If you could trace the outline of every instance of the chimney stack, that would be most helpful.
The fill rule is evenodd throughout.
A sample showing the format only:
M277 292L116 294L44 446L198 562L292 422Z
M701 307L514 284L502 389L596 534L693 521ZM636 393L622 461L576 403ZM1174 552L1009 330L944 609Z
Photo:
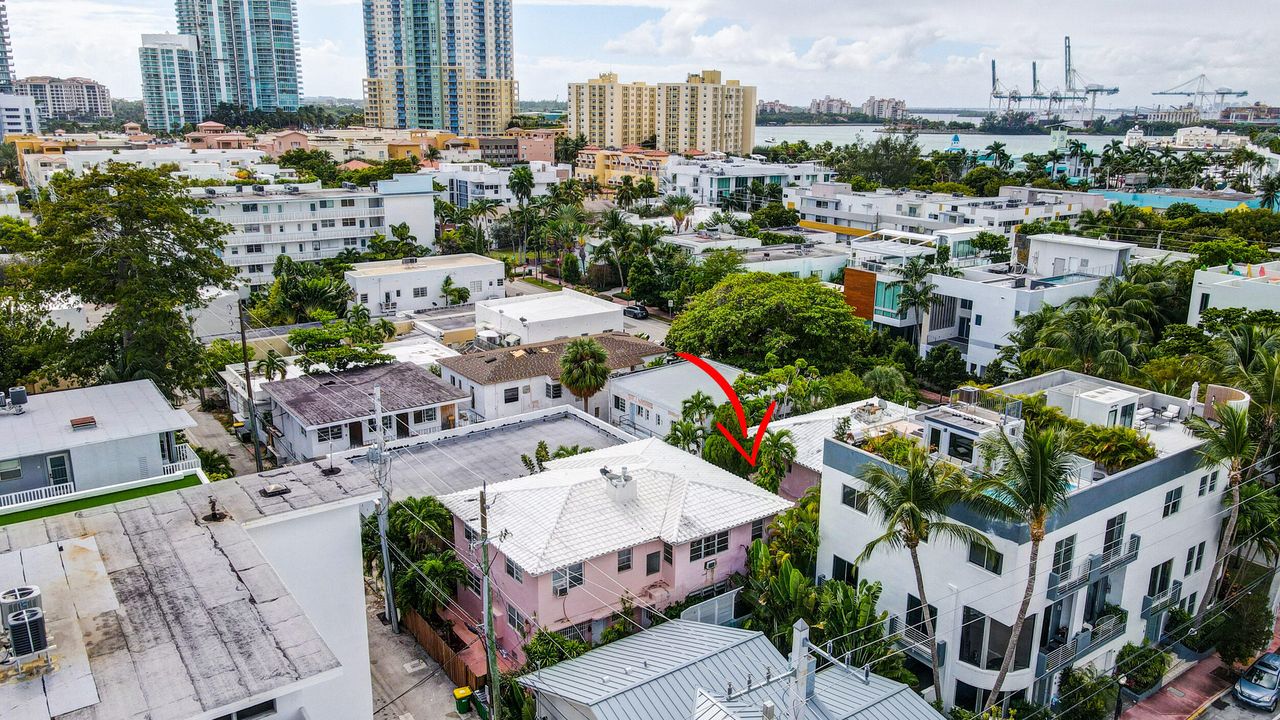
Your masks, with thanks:
M776 709L774 703L771 701L767 700L763 702L761 709L762 713L762 720L776 720Z

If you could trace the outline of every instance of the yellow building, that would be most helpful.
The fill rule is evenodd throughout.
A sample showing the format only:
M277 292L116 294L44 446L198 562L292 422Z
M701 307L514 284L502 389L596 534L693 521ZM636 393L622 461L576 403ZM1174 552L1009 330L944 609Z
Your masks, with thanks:
M699 74L690 74L684 83L619 83L616 73L606 73L584 83L569 84L566 120L568 136L582 135L593 145L618 148L655 138L658 149L674 153L683 153L690 150L747 154L753 149L756 108L756 87L743 85L735 80L724 81L719 70L705 70Z
M602 187L620 184L623 176L630 176L637 180L645 176L653 179L655 185L659 184L662 170L670 162L672 155L662 150L646 150L634 145L629 145L620 150L606 149L590 146L579 152L576 159L574 176L578 178L593 176Z
M511 118L515 115L518 92L516 81L511 79L467 78L462 81L460 111L460 134L467 135L494 136L503 134Z

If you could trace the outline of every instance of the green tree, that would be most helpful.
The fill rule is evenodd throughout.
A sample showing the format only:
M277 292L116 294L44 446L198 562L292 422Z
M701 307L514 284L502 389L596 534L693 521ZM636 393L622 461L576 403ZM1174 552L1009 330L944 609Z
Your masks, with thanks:
M1110 704L1116 694L1114 677L1102 673L1091 666L1087 665L1079 668L1069 667L1060 674L1058 694L1060 710L1056 716L1057 720L1107 720L1110 716L1109 712Z
M560 359L560 383L575 396L582 399L584 412L589 412L588 403L589 399L602 389L608 381L611 372L606 349L597 341L590 338L576 338L568 343Z
M694 454L700 454L703 440L705 436L705 429L687 420L678 420L671 423L668 433L664 439L668 444Z
M1130 362L1140 357L1139 332L1132 322L1114 320L1101 307L1089 305L1076 307L1051 315L1046 321L1036 339L1036 346L1024 353L1027 357L1048 367L1060 367L1079 371L1085 374L1108 377L1123 377L1129 372Z
M932 460L923 448L916 447L910 453L904 466L891 468L877 463L866 463L859 474L864 490L869 512L883 533L867 543L857 562L864 562L880 550L906 550L911 558L920 604L926 611L922 613L923 629L929 640L929 649L936 694L940 692L940 666L932 612L928 611L929 603L918 553L919 544L934 539L990 547L990 541L980 532L964 524L950 521L946 512L955 504L966 500L969 495L966 479L958 467L942 460Z
M940 392L948 392L956 387L968 377L967 367L959 351L953 345L943 344L932 347L917 366L917 375L921 382Z
M533 195L535 180L531 170L526 164L512 168L508 181L508 187L517 201L522 230L520 252L519 256L523 264L526 255L528 236L528 214L524 212Z
M1229 666L1246 662L1266 647L1271 640L1274 623L1274 617L1269 607L1266 592L1251 590L1236 597L1226 609L1221 623L1217 625L1214 635L1214 645L1221 660Z
M566 660L572 659L588 652L592 648L589 644L580 640L559 635L548 630L538 630L528 640L523 647L526 660L526 667L539 668L546 668Z
M795 460L797 449L792 439L794 434L788 429L767 430L760 446L757 461L755 481L757 485L776 494L782 481L791 468L791 463Z
M277 376L281 379L285 378L289 364L282 356L273 349L269 349L267 355L264 359L258 360L254 367L255 372L261 375L268 381L274 380Z
M902 399L910 392L910 387L901 371L891 365L879 365L867 371L861 378L862 385L875 396L894 401Z
M389 363L394 360L393 356L380 352L380 343L372 338L372 326L348 321L330 320L325 322L318 328L301 328L291 331L288 336L289 345L301 354L295 363L305 373L310 374L319 366L322 372L347 370Z
M411 566L400 569L394 578L395 594L398 606L402 609L412 609L424 618L430 618L441 608L446 606L448 599L456 595L456 587L467 578L467 569L453 551L441 551L427 554L414 562Z
M87 303L112 308L98 327L73 340L59 362L61 374L92 382L101 378L106 367L147 366L167 394L196 387L203 347L194 339L184 311L207 304L202 290L210 286L229 287L235 271L220 260L228 226L196 213L209 203L189 195L180 182L153 169L110 163L75 177L60 173L50 184L49 199L37 201L35 211L40 220L34 242L26 246L15 233L13 251L22 254L29 264L14 270L41 297L72 295Z
M1226 464L1230 503L1226 523L1220 539L1207 588L1197 612L1197 623L1218 597L1226 558L1235 541L1236 527L1239 518L1241 487L1246 469L1256 457L1257 446L1249 431L1249 411L1223 404L1214 407L1218 422L1213 423L1198 415L1189 416L1186 423L1196 437L1204 441L1197 449L1201 467L1214 470Z
M663 202L664 211L670 213L673 220L675 232L678 234L684 231L686 222L696 206L696 201L690 196L682 193L668 196Z
M0 387L7 388L28 383L41 377L50 360L64 353L71 341L71 332L65 327L59 327L46 319L44 309L38 305L21 302L18 298L0 295L0 354Z
M465 304L470 298L470 290L464 286L456 285L451 275L447 275L441 286L441 294L445 297L447 305L456 305Z
M576 285L582 283L582 274L577 256L573 253L565 253L561 258L561 266L560 270L561 278L567 283L571 285Z
M786 208L780 201L766 205L752 213L751 221L761 228L784 227L795 226L799 221L799 214L797 210Z
M716 411L716 404L710 395L698 390L681 402L681 415L683 420L689 421L700 427L706 427L708 421Z
M1211 240L1194 243L1189 250L1196 255L1196 265L1201 266L1212 267L1231 264L1239 265L1265 262L1271 259L1270 255L1263 245L1246 241L1238 237L1230 237L1217 240Z
M759 372L804 358L822 373L835 372L848 366L850 358L847 348L867 346L871 334L839 294L814 281L764 273L732 273L706 292L695 297L675 320L665 342L673 350L711 357L750 370Z
M1074 475L1068 446L1060 431L1050 428L1025 432L1022 438L1015 441L1003 431L982 442L980 450L984 457L992 458L996 473L984 477L976 483L970 502L980 512L992 518L1025 524L1029 528L1030 543L1027 582L1006 648L1001 666L990 693L991 703L999 697L1000 690L1016 655L1017 645L1035 589L1040 546L1045 536L1049 519L1066 505L1073 485Z

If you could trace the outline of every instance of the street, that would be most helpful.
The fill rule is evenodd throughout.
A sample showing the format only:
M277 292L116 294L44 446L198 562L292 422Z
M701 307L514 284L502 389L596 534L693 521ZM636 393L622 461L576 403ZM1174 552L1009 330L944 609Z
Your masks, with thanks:
M374 720L445 720L462 717L454 708L453 691L454 685L438 664L427 655L406 631L396 636L378 619L377 614L381 611L380 598L371 595L366 598L366 615L369 639L371 671L374 693Z
M1256 709L1245 705L1234 698L1229 690L1228 693L1212 703L1201 716L1201 720L1276 720L1280 715L1276 713L1269 713L1264 710Z
M196 422L196 426L185 430L185 434L193 445L216 450L225 454L229 459L236 475L250 474L256 472L252 448L241 443L232 435L228 433L213 415L200 409L200 404L198 398L190 398L182 406Z

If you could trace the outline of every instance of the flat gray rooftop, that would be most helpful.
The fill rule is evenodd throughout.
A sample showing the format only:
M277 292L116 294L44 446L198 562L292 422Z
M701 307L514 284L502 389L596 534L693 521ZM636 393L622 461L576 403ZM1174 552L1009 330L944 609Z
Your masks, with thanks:
M53 673L20 682L0 677L0 716L8 720L121 720L125 719L176 720L204 715L263 694L280 695L299 682L339 669L337 660L240 523L330 502L356 502L372 498L368 481L354 475L331 477L287 471L224 481L0 528L0 587L37 583L41 589L59 668ZM289 496L263 499L255 490L272 480L291 487ZM220 522L205 522L211 493L232 516Z
M499 482L529 474L520 459L522 454L533 456L539 441L545 441L552 453L560 445L596 449L615 446L636 439L621 430L569 408L560 408L483 423L391 444L389 448L394 458L390 469L394 500L415 496L435 496L472 489L486 482ZM346 466L368 473L369 465L363 454L346 455Z

